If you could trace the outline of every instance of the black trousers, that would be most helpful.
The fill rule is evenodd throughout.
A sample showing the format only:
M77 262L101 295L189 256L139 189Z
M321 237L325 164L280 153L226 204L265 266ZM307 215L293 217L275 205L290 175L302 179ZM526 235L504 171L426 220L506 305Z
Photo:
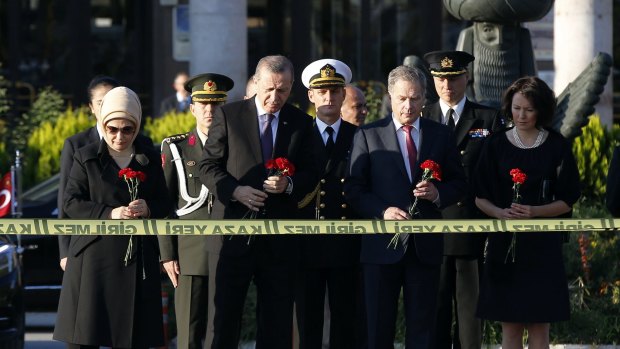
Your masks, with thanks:
M481 330L481 322L475 315L478 300L479 288L479 260L474 258L462 258L455 256L444 256L442 265L437 303L437 319L433 337L434 343L433 348L442 349L480 349L482 337ZM453 312L455 316L454 334L452 334Z
M330 348L358 349L356 335L357 327L357 295L360 291L358 265L347 266L316 268L305 268L301 276L301 283L298 288L298 293L296 297L297 316L300 338L300 349L321 349L323 340L324 314L324 306L326 290L328 295L330 319L329 338Z
M393 348L395 336L395 328L399 296L403 289L406 326L406 340L405 345L407 349L430 349L431 332L434 326L440 265L430 265L422 263L418 258L415 252L415 247L410 244L404 257L398 263L389 265L363 264L365 300L368 329L368 349L380 349Z
M275 256L265 252L270 250L260 241L256 241L254 245L250 251L240 256L215 255L210 253L210 276L215 278L214 336L211 349L234 349L238 348L243 308L249 285L253 279L257 289L257 328L256 349L290 349L292 345L293 303L295 291L295 277L299 270L297 261L281 261ZM215 266L211 261L211 254L220 258Z

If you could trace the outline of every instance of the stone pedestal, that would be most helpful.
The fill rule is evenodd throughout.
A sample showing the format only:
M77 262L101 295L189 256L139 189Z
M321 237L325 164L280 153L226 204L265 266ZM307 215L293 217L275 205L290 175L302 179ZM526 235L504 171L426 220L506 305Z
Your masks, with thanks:
M190 0L189 14L190 24L191 57L190 62L190 75L208 72L224 74L230 77L235 83L234 89L228 93L228 102L242 99L244 95L246 82L248 77L247 68L247 0Z
M579 75L586 66L591 62L598 52L613 53L612 41L613 29L612 21L613 15L612 0L556 0L554 7L554 58L555 72L554 89L557 94L561 93L568 84ZM600 102L596 106L596 113L600 115L601 123L611 126L613 119L613 96L611 75L604 91L600 97Z

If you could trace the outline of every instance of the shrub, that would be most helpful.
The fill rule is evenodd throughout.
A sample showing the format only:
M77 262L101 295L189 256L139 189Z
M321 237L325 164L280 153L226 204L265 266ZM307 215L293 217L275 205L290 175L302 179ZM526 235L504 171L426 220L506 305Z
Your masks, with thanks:
M601 124L598 116L590 117L588 125L582 128L583 134L575 139L573 143L573 150L580 173L580 178L582 185L582 201L597 203L603 202L605 194L606 186L607 173L613 152L614 145L620 141L620 126L614 125L610 131Z
M11 164L11 158L7 152L6 149L4 142L0 141L0 176L3 175L10 170ZM0 132L3 132L3 128L4 127L0 126Z
M25 188L26 188L48 178L60 171L60 155L65 139L92 126L95 121L89 118L90 113L87 107L83 107L74 110L70 108L60 114L55 120L45 121L37 128L32 133L28 140L23 163L24 163L23 179Z
M17 118L12 126L11 139L11 150L17 149L23 151L26 149L28 140L35 129L45 122L55 122L58 117L65 111L64 102L60 93L48 86L40 91L30 110L26 113L22 114L21 117Z
M7 89L8 83L4 77L4 76L0 74L0 118L3 118L6 112L7 113L10 109L10 102L7 98ZM0 69L2 68L2 64L0 62Z
M377 120L383 118L383 114L381 116L382 100L387 90L385 86L382 82L370 80L371 81L365 81L361 80L354 83L354 85L361 89L365 96L368 108L368 113L365 122L366 124Z
M147 118L144 126L144 130L147 136L151 138L155 144L160 143L163 139L172 135L188 132L196 126L196 122L194 116L189 112L184 113L170 112L158 118Z
M5 118L6 114L10 108L10 103L7 97L7 86L8 84L4 77L0 73L0 176L7 172L10 168L10 160L11 158L7 152L6 145L6 139L8 131L6 127ZM3 66L0 64L0 68Z

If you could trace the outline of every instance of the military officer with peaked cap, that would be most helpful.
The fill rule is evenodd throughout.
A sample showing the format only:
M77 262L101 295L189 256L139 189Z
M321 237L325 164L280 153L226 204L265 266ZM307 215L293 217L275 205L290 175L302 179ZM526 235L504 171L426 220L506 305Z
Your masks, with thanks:
M227 100L227 93L235 84L227 76L211 73L196 75L185 83L185 89L191 93L190 111L196 119L196 128L186 133L168 137L162 143L161 156L167 187L171 196L176 202L170 216L181 219L209 219L213 196L202 183L199 178L197 165L201 157L215 110ZM213 313L213 297L214 287L208 283L208 267L207 238L200 236L159 236L161 260L164 267L175 288L176 318L179 348L201 348L202 340L206 333L205 348L209 347L212 339Z
M467 179L471 179L484 140L492 133L504 127L499 111L470 101L465 95L468 81L467 65L475 59L472 55L461 51L436 51L428 53L424 56L429 66L439 101L427 106L423 109L423 117L449 126L454 132L460 157ZM474 316L478 297L479 263L483 250L484 236L472 234L444 235L444 257L441 269L439 291L437 305L437 316L433 348L481 348L481 321ZM470 191L458 203L442 210L442 217L446 219L470 219L479 218L480 214L474 203L474 198ZM454 337L451 334L453 312L457 317Z
M332 236L305 236L302 245L302 262L303 270L296 302L300 337L300 349L322 348L323 310L326 289L328 293L330 313L330 348L358 348L355 338L356 328L356 295L360 288L359 277L359 260L360 238L356 236ZM340 111L345 97L345 85L350 82L352 74L348 66L343 62L333 59L322 59L309 64L302 73L302 82L308 89L308 99L315 105L316 117L314 124L313 141L316 154L316 167L320 174L320 179L314 191L306 196L299 204L301 219L352 219L352 213L344 198L343 187L351 145L357 127L341 119Z

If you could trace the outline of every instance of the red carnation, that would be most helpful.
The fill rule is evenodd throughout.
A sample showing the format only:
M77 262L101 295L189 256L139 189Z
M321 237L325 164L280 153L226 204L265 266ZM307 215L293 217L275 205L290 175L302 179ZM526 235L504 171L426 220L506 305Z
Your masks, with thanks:
M420 168L424 170L423 177L422 181L423 180L435 179L439 181L441 181L442 174L440 166L435 162L432 160L425 160L420 166ZM427 175L430 173L430 176Z
M523 172L518 168L515 168L510 171L510 176L511 174L513 183L518 184L520 185L524 183L527 178L526 174Z
M123 178L127 184L129 189L130 197L131 201L137 200L138 195L138 186L140 182L146 182L146 174L141 171L135 171L128 167L119 171L119 178Z
M438 181L441 181L442 174L440 165L432 160L428 159L421 163L420 168L423 169L422 177L420 182L429 180L434 179ZM419 210L417 207L418 201L418 197L416 196L413 203L409 206L408 211L413 218L419 214ZM392 244L394 249L396 249L399 239L400 233L396 233L393 237L388 244L389 248Z
M265 165L266 169L270 170L270 175L283 176L290 176L294 175L295 171L295 166L287 159L283 157L279 157L279 158L268 160Z

